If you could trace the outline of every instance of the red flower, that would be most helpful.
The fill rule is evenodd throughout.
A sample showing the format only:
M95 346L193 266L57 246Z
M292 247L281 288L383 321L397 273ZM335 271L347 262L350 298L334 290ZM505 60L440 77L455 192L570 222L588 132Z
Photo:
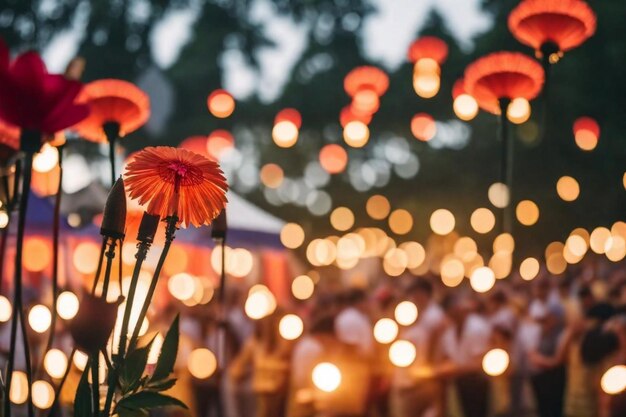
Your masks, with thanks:
M195 226L208 225L221 212L227 201L225 196L228 186L222 172L217 163L186 149L161 146L147 148L136 153L133 160L128 164L124 178L126 183L129 195L133 199L138 199L139 204L147 204L147 213L160 216L162 220L175 214L183 226L191 224Z
M0 101L0 118L6 122L24 129L35 130L51 135L75 124L85 118L89 111L86 106L74 104L74 100L83 86L80 82L67 80L61 75L49 74L40 56L34 52L28 52L19 56L10 64L8 56L8 50L4 44L0 44Z

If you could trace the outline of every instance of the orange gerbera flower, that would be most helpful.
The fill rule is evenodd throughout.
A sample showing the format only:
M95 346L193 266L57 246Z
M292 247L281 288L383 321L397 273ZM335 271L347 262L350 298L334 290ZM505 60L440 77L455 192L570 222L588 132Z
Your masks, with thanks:
M148 147L136 153L132 162L128 164L124 178L130 198L138 200L140 204L147 204L148 213L159 216L163 219L176 215L184 228L190 224L197 227L210 224L224 207L227 201L225 194L228 188L226 180L218 164L200 155L185 149L160 146L158 147Z

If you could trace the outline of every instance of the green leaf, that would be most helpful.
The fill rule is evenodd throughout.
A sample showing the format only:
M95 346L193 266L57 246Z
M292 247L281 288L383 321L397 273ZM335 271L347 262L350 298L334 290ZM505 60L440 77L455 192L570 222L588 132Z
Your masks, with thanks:
M176 383L177 379L173 377L173 379L154 381L149 382L146 387L146 389L148 389L156 391L164 391L169 389L173 387Z
M145 369L150 349L154 339L145 346L134 350L125 358L120 371L120 384L122 389L122 393L125 394L132 391L138 387Z
M88 374L90 370L90 366L86 366L84 370L82 375L75 395L74 406L74 416L90 416L92 413L92 404L91 391L90 386L88 380Z
M164 339L159 358L158 359L155 370L151 378L151 381L156 381L166 379L173 371L178 349L179 339L179 316L177 315L173 322Z
M116 404L116 412L121 412L121 410L125 409L133 411L138 410L148 410L161 407L172 406L178 406L187 409L187 406L179 400L173 397L156 392L150 391L141 391L123 398Z

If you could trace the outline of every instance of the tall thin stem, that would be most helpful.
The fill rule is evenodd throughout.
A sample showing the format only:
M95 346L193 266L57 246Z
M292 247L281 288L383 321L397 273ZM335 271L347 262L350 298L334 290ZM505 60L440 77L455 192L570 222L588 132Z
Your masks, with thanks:
M499 100L500 104L500 130L501 152L500 180L502 184L507 185L508 203L502 208L501 215L501 224L502 232L511 232L511 209L513 202L512 196L513 186L512 182L513 172L513 145L508 130L508 124L507 111L511 100L504 98Z
M109 144L109 157L111 169L111 187L115 184L116 179L115 166L115 146L120 134L120 125L116 122L110 121L105 123L102 127L106 137Z

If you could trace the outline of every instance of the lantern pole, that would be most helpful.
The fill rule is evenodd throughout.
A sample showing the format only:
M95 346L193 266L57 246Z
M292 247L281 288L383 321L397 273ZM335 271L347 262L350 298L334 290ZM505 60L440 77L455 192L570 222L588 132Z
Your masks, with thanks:
M501 183L506 186L508 195L508 204L501 209L501 224L502 232L512 232L512 221L511 217L513 200L512 198L513 168L513 143L509 133L509 127L507 115L507 111L511 102L510 98L499 98L500 114L500 130L501 152L501 158L500 175Z
M216 403L216 408L217 416L221 417L224 415L222 402L220 393L222 388L222 377L226 364L226 309L225 302L226 270L225 266L226 258L225 254L226 250L227 222L226 210L225 207L214 220L212 224L211 236L216 245L220 245L221 253L220 284L218 291L218 327L216 353L218 365L218 371L216 375L216 384L217 388Z

